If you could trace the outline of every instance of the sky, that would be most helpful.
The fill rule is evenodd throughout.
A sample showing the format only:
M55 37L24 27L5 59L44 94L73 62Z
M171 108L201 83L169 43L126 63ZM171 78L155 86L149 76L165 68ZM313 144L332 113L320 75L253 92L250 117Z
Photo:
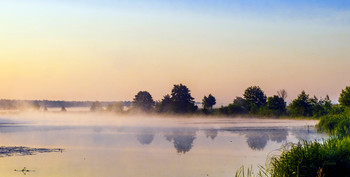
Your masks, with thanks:
M0 0L0 99L92 100L111 101L132 100L138 91L149 91L156 101L170 93L173 85L181 83L187 85L196 101L201 101L204 96L210 93L216 97L218 104L230 104L236 96L241 96L247 87L255 85L260 86L268 96L272 96L280 89L287 89L289 101L293 99L303 90L312 96L324 97L328 94L333 101L337 101L340 93L350 82L350 1L316 0L305 1L301 0L288 1L270 0L253 1L249 0L179 0L175 1L165 0L44 0L14 0L10 1Z

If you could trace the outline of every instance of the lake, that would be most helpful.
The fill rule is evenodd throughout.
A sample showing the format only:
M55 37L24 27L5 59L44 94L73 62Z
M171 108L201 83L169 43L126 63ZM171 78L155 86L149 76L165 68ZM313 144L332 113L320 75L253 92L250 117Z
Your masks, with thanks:
M166 118L147 116L122 116L88 113L19 113L17 114L4 114L0 116L0 171L1 176L12 177L18 176L55 177L137 177L145 176L160 177L199 177L204 176L223 177L234 176L236 170L243 165L247 167L251 166L255 167L259 164L264 166L268 158L281 153L281 147L291 142L295 144L299 140L322 140L326 135L315 132L314 125L318 122L314 120L287 120L240 118Z

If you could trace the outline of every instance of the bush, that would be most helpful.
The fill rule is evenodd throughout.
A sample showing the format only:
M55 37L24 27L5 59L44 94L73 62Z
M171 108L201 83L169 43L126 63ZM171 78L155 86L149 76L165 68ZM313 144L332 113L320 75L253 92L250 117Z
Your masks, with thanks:
M334 115L339 115L344 113L345 112L345 108L343 106L339 105L332 105L330 110L329 114Z
M247 112L249 111L245 109L245 108L240 105L233 103L226 106L222 106L218 109L218 113L220 114L231 115L241 115L249 113Z

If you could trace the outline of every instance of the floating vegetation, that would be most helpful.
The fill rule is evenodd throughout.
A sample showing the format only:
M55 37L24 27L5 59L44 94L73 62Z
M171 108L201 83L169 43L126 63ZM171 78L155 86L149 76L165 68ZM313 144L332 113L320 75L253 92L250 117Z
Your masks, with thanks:
M19 156L34 155L38 153L42 153L57 152L63 152L63 149L59 148L50 149L48 148L32 148L20 146L16 147L18 146L9 147L1 146L0 149L0 158L2 157Z

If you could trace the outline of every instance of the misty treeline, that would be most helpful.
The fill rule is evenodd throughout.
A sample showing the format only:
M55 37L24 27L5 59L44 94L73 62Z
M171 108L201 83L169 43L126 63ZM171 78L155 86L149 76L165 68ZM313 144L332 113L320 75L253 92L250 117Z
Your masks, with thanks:
M339 104L334 104L333 105L327 94L324 98L320 97L312 96L303 91L287 106L286 99L288 95L286 90L282 89L277 91L275 95L267 97L263 90L258 86L252 86L247 88L243 93L243 97L236 97L231 104L217 108L212 107L217 103L215 97L211 94L203 97L200 109L195 103L194 99L191 95L190 89L186 86L182 84L176 84L171 91L171 93L164 96L162 100L154 101L150 93L146 91L140 91L134 96L132 107L125 112L139 112L137 111L148 112L178 114L197 114L214 115L237 116L251 116L274 117L286 116L287 117L319 117L330 114L340 114L350 108L350 86L343 89L339 97ZM119 112L123 110L119 107Z
M70 107L90 107L91 112L111 112L127 114L128 113L149 113L172 114L194 114L222 116L250 116L273 117L320 117L325 115L340 114L350 109L350 86L343 89L339 97L339 104L332 104L327 94L324 98L310 95L303 91L287 106L286 99L288 95L286 90L282 89L277 91L275 95L267 97L263 90L258 86L251 86L244 90L243 97L236 97L231 104L217 108L213 107L216 105L216 98L211 94L204 96L202 100L201 104L196 103L191 95L191 90L186 86L182 84L175 84L169 94L166 94L161 100L155 101L152 96L148 91L139 91L135 96L132 101L117 102L81 101L60 101L38 100L31 101L27 100L0 100L0 108L9 110L14 109L20 110L29 108L46 111L47 108L58 107L63 111ZM198 105L201 105L199 109Z
M111 104L106 107L106 111L112 112L123 113L169 113L178 114L195 113L199 113L198 107L195 103L190 91L188 87L182 84L177 84L179 85L174 85L173 89L172 89L170 94L165 95L162 100L158 101L154 101L152 95L147 91L139 91L135 96L132 102L132 105L126 108L125 108L121 102L116 102L118 103ZM91 106L90 111L103 111L103 106L97 101Z
M47 110L47 108L61 108L80 107L89 107L95 102L91 101L64 101L56 100L58 101L52 100L19 100L1 99L0 102L0 109L7 110L24 110L29 109L40 110ZM111 104L113 104L116 102L98 102L104 107ZM128 106L132 104L132 102L128 101L124 101L126 102L122 102L124 106Z

